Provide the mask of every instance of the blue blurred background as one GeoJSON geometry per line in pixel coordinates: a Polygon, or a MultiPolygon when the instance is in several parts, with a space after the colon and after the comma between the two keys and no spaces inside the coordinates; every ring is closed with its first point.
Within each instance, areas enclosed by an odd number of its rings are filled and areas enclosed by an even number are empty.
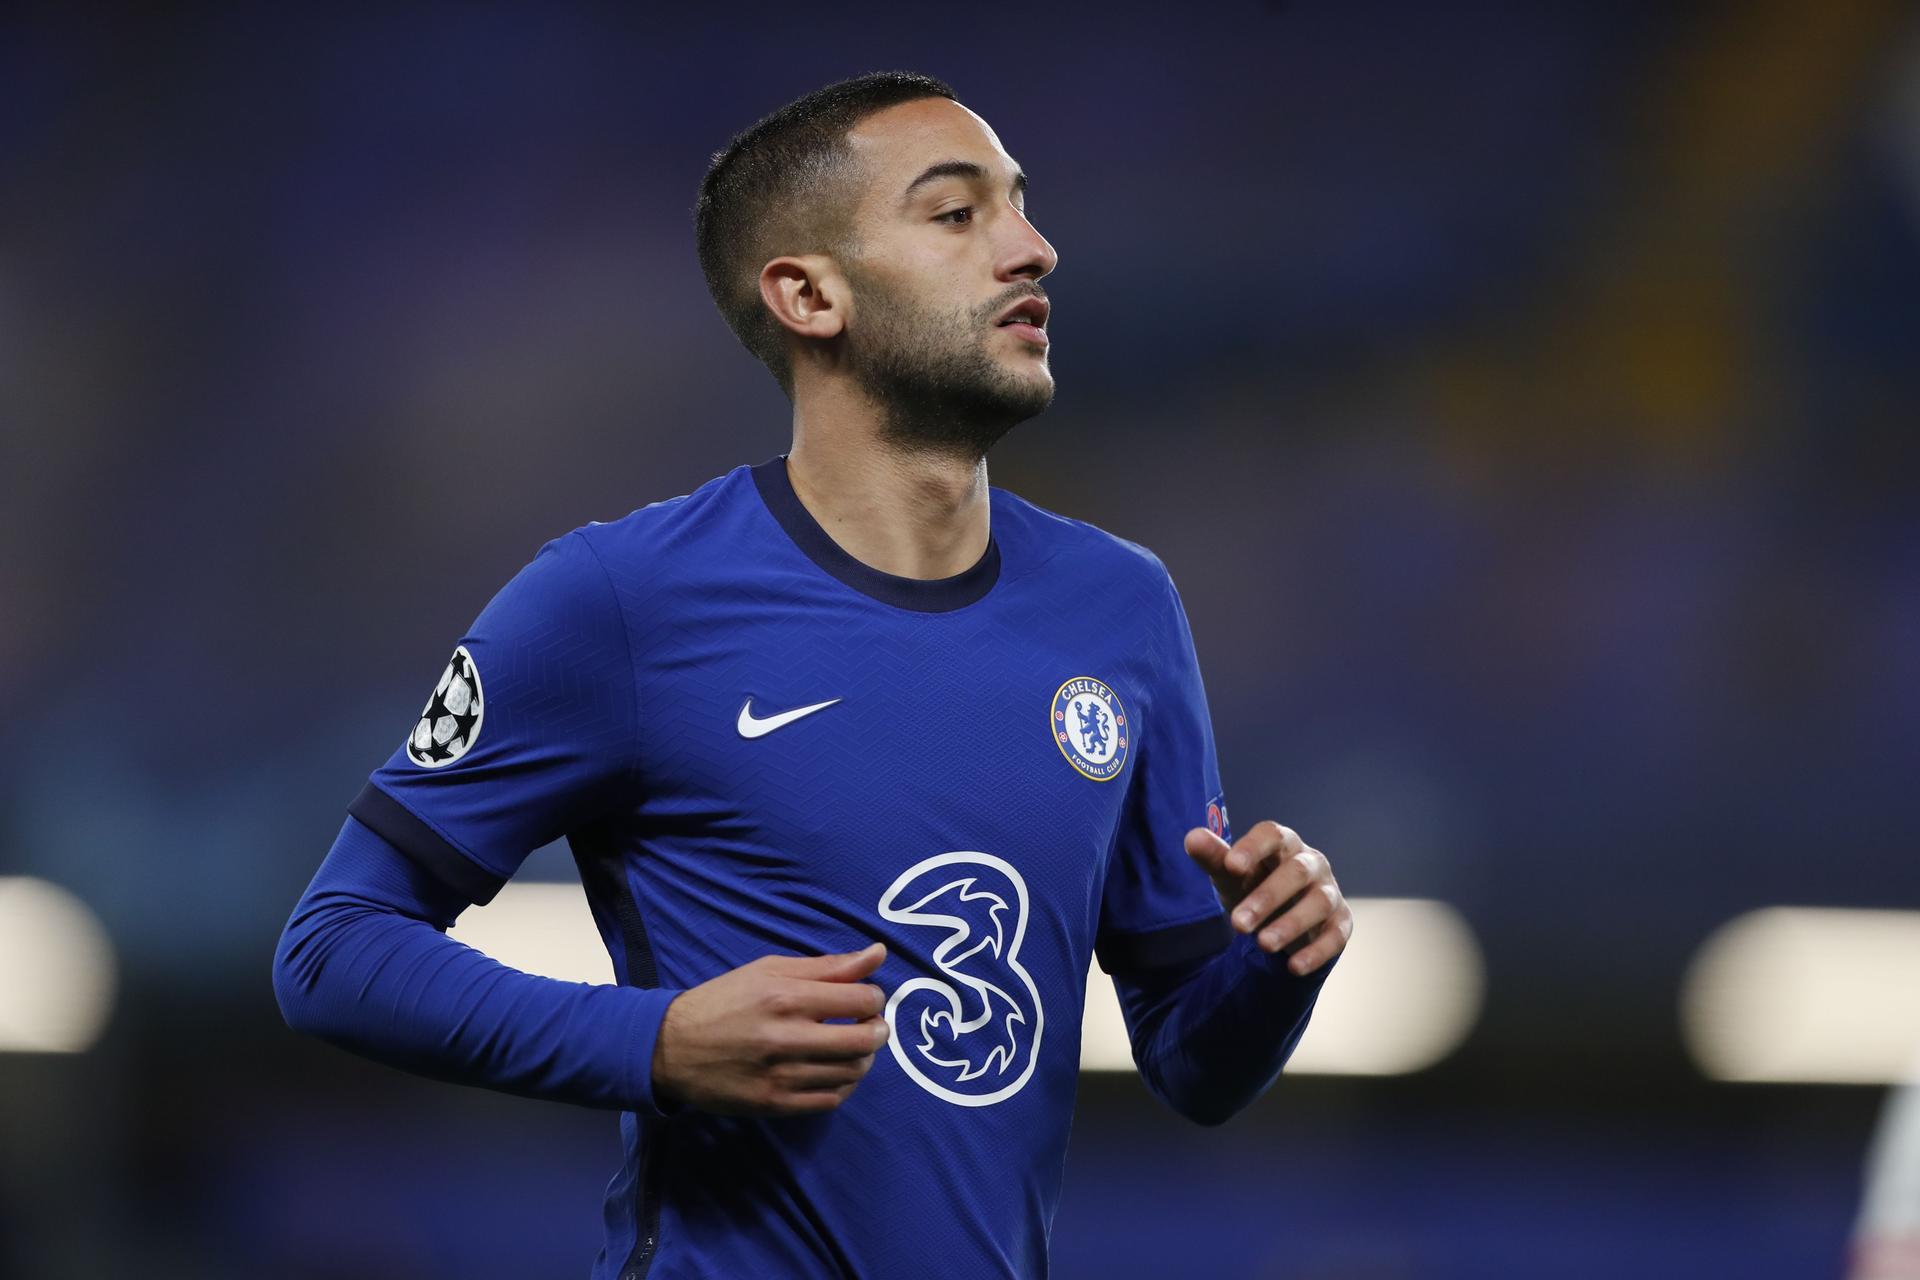
{"type": "Polygon", "coordinates": [[[105,1038],[81,1056],[0,1055],[0,1275],[28,1277],[504,1277],[584,1275],[618,1148],[612,1116],[415,1081],[290,1034],[267,981],[273,942],[367,772],[386,757],[472,615],[544,541],[784,450],[787,404],[713,311],[694,260],[689,209],[708,156],[759,115],[834,78],[899,66],[949,79],[1030,174],[1030,215],[1054,245],[1055,407],[995,450],[993,482],[1156,548],[1180,583],[1200,648],[1236,818],[1280,817],[1330,854],[1350,894],[1437,897],[1464,913],[1486,952],[1486,1009],[1459,1053],[1409,1078],[1288,1080],[1224,1130],[1190,1128],[1124,1075],[1086,1078],[1053,1240],[1059,1278],[1839,1275],[1876,1089],[1709,1084],[1683,1053],[1675,1002],[1688,957],[1718,923],[1765,903],[1913,906],[1920,897],[1913,725],[1920,714],[1920,13],[1908,4],[1301,4],[845,12],[819,6],[282,8],[25,6],[0,21],[0,870],[65,885],[100,915],[119,953],[121,992],[105,1038]]]}

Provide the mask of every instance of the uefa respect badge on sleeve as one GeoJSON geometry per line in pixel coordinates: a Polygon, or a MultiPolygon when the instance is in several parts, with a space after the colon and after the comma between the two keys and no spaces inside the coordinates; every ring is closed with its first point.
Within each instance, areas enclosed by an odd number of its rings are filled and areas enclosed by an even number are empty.
{"type": "Polygon", "coordinates": [[[1206,825],[1209,830],[1224,841],[1231,844],[1234,838],[1223,792],[1209,800],[1206,811],[1206,825]]]}

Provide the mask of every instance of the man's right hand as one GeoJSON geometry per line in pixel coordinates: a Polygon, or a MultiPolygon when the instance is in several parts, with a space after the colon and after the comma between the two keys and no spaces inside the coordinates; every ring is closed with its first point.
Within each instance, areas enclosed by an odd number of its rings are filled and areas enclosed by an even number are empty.
{"type": "Polygon", "coordinates": [[[706,1111],[733,1114],[802,1114],[829,1111],[845,1100],[873,1064],[876,1051],[886,1042],[885,996],[879,986],[859,981],[876,971],[887,955],[883,944],[874,943],[861,952],[813,957],[764,956],[683,992],[668,1005],[656,1043],[653,1062],[654,1095],[706,1111]],[[855,1018],[851,1023],[827,1023],[828,1018],[855,1018]]]}

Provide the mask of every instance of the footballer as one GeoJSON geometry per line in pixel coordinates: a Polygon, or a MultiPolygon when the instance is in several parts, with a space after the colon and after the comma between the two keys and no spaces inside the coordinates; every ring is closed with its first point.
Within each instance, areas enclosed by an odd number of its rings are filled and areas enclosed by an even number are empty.
{"type": "Polygon", "coordinates": [[[274,988],[290,1025],[377,1060],[443,1079],[618,1111],[625,1159],[608,1186],[595,1280],[1043,1278],[1075,1095],[1086,973],[1095,957],[1116,985],[1141,1078],[1165,1104],[1202,1125],[1224,1122],[1272,1084],[1353,926],[1327,858],[1275,821],[1231,832],[1203,687],[1183,604],[1160,560],[1143,548],[989,486],[985,456],[1002,434],[1050,405],[1050,245],[1027,216],[1025,175],[986,123],[929,76],[880,72],[824,87],[760,120],[712,158],[694,210],[699,261],[722,317],[792,402],[789,452],[549,543],[479,612],[404,740],[362,789],[275,951],[274,988]],[[567,838],[618,982],[564,983],[505,967],[444,933],[467,905],[490,901],[535,847],[567,838]]]}

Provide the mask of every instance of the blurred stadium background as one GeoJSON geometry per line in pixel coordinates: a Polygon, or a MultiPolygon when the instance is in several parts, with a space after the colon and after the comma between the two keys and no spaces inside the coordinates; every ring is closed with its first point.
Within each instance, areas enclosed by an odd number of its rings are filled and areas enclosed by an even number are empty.
{"type": "MultiPolygon", "coordinates": [[[[0,1276],[346,1278],[583,1276],[617,1149],[612,1116],[415,1081],[291,1034],[267,982],[272,943],[362,781],[408,727],[454,636],[543,541],[783,450],[786,403],[713,313],[694,262],[688,208],[708,154],[758,115],[835,77],[900,66],[947,77],[1032,175],[1032,216],[1055,245],[1056,406],[995,452],[995,482],[1158,549],[1182,587],[1201,650],[1235,817],[1279,816],[1329,852],[1362,909],[1355,953],[1327,990],[1327,1035],[1429,1038],[1358,1067],[1340,1043],[1222,1130],[1187,1127],[1122,1070],[1086,1075],[1053,1246],[1062,1280],[1842,1275],[1875,1109],[1920,1041],[1920,811],[1914,804],[1920,688],[1920,13],[1908,4],[1293,4],[898,11],[882,21],[814,6],[246,8],[23,6],[0,17],[0,1143],[0,1276]]],[[[528,875],[564,881],[571,863],[548,850],[528,875]]]]}

